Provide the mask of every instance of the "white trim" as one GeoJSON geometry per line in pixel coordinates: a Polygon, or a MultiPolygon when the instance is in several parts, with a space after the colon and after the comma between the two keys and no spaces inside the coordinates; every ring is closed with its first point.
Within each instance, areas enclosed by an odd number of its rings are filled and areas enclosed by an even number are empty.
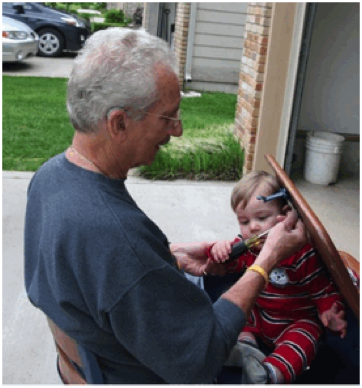
{"type": "Polygon", "coordinates": [[[276,161],[282,166],[284,166],[291,117],[294,95],[297,79],[299,62],[299,58],[302,42],[304,22],[306,13],[306,7],[307,3],[303,2],[297,4],[296,14],[293,34],[292,47],[290,52],[289,67],[286,84],[284,102],[282,111],[281,122],[276,154],[276,161]]]}
{"type": "Polygon", "coordinates": [[[148,23],[148,26],[147,31],[152,35],[157,36],[158,25],[159,9],[159,2],[154,2],[156,3],[149,3],[148,23]]]}

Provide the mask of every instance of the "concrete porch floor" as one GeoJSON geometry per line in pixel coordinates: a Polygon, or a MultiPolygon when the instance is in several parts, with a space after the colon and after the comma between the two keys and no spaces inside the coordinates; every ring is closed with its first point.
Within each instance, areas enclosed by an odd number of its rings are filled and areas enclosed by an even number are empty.
{"type": "Polygon", "coordinates": [[[329,234],[337,249],[348,252],[360,262],[360,188],[359,190],[360,181],[359,176],[355,175],[339,179],[336,184],[328,186],[323,186],[309,183],[297,174],[291,177],[296,186],[317,216],[329,234]]]}
{"type": "MultiPolygon", "coordinates": [[[[55,365],[55,347],[43,314],[31,305],[26,296],[23,283],[23,230],[26,199],[26,190],[33,173],[17,173],[3,172],[3,359],[3,384],[60,384],[55,365]]],[[[173,182],[148,181],[135,177],[130,177],[127,181],[128,189],[139,205],[166,233],[170,241],[184,242],[233,238],[238,232],[236,221],[229,205],[230,194],[234,183],[177,181],[173,182]]],[[[346,251],[360,260],[359,176],[340,179],[335,185],[326,187],[310,184],[298,177],[293,177],[293,181],[327,230],[338,249],[346,251]]]]}

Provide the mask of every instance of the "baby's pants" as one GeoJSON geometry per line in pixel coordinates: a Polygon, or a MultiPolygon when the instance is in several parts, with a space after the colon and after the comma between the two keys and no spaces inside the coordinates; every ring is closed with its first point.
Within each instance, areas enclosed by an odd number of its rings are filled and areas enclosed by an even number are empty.
{"type": "Polygon", "coordinates": [[[254,327],[245,327],[244,332],[251,332],[260,338],[269,345],[275,346],[275,351],[265,358],[263,362],[267,362],[280,369],[285,379],[286,384],[293,382],[301,373],[309,367],[317,352],[320,338],[323,332],[323,327],[319,322],[312,319],[300,319],[292,323],[280,320],[273,320],[265,313],[261,315],[254,309],[253,313],[254,327]]]}

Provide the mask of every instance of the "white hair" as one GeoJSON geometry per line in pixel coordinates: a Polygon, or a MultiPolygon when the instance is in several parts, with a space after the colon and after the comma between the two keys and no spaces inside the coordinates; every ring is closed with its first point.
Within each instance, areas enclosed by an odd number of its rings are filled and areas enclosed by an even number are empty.
{"type": "Polygon", "coordinates": [[[89,133],[98,131],[99,122],[106,119],[109,110],[116,107],[128,108],[130,116],[136,120],[141,119],[153,103],[157,101],[157,92],[155,68],[159,62],[177,74],[175,55],[169,48],[166,42],[149,34],[144,29],[134,30],[123,28],[110,28],[106,30],[98,31],[89,38],[76,58],[69,78],[67,106],[71,123],[76,130],[89,133]]]}

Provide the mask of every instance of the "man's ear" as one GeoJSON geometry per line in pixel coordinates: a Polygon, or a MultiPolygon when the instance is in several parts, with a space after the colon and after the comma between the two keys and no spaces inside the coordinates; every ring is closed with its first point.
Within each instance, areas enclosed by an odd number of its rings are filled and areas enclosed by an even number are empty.
{"type": "Polygon", "coordinates": [[[107,121],[107,128],[110,135],[113,140],[124,140],[126,137],[126,126],[125,121],[127,120],[126,113],[126,112],[120,109],[121,110],[115,110],[111,112],[107,121]]]}

